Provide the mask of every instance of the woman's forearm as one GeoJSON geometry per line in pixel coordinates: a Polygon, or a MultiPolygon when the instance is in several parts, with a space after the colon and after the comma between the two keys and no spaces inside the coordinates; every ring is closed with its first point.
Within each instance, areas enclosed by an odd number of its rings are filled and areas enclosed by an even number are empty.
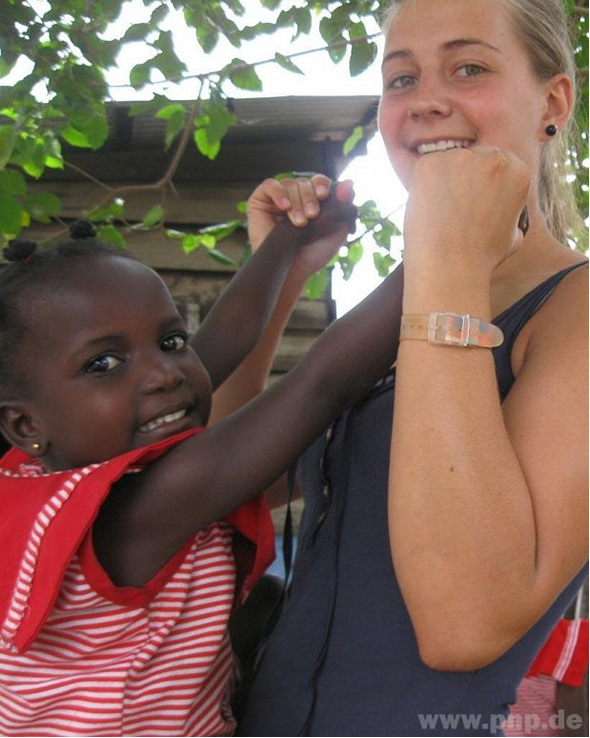
{"type": "Polygon", "coordinates": [[[398,355],[390,472],[389,518],[392,552],[396,573],[413,622],[424,661],[437,669],[476,668],[498,656],[522,634],[520,621],[511,620],[511,616],[526,614],[521,595],[531,587],[535,572],[535,525],[532,503],[525,479],[505,429],[498,397],[492,355],[487,349],[463,349],[403,341],[398,355]],[[470,664],[462,660],[470,651],[474,661],[470,664]],[[491,658],[486,651],[488,643],[492,647],[491,658]]]}
{"type": "MultiPolygon", "coordinates": [[[[525,423],[517,434],[500,403],[493,357],[490,349],[432,345],[425,341],[402,341],[398,358],[390,471],[389,520],[393,562],[425,662],[437,669],[476,669],[499,657],[536,621],[582,564],[572,553],[568,556],[555,545],[556,516],[545,509],[547,497],[556,494],[550,482],[536,479],[551,450],[535,439],[538,429],[531,414],[531,396],[537,383],[547,391],[547,381],[559,382],[554,372],[534,378],[535,368],[529,368],[509,402],[525,423]],[[546,524],[545,515],[553,515],[552,534],[546,524]]],[[[435,279],[410,280],[404,313],[457,312],[490,319],[489,290],[447,275],[438,288],[435,279]]],[[[564,499],[575,489],[561,473],[564,499]]]]}

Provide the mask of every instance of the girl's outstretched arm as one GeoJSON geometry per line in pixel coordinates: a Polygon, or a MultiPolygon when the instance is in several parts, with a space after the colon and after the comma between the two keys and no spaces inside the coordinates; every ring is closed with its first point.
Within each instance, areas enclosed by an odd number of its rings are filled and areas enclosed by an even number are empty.
{"type": "MultiPolygon", "coordinates": [[[[308,242],[299,250],[281,290],[271,320],[255,348],[215,393],[210,421],[211,425],[238,409],[262,391],[266,384],[281,337],[307,281],[313,274],[326,265],[346,239],[347,229],[344,223],[341,228],[316,241],[308,242]]],[[[325,175],[317,174],[312,177],[282,180],[267,179],[258,186],[249,198],[247,211],[249,239],[253,252],[257,251],[261,244],[277,223],[289,220],[299,227],[305,227],[309,221],[301,222],[301,214],[308,213],[311,219],[318,216],[321,202],[329,197],[332,181],[325,175]]],[[[354,194],[351,181],[336,183],[334,190],[341,202],[351,202],[354,194]]]]}
{"type": "Polygon", "coordinates": [[[301,250],[312,242],[322,239],[341,242],[354,221],[356,211],[351,202],[353,192],[345,193],[339,198],[337,217],[309,222],[305,228],[302,223],[295,229],[286,221],[280,222],[266,237],[249,261],[238,271],[211,310],[201,326],[191,340],[191,345],[203,362],[210,375],[214,391],[228,377],[256,345],[268,324],[295,259],[301,250]]]}

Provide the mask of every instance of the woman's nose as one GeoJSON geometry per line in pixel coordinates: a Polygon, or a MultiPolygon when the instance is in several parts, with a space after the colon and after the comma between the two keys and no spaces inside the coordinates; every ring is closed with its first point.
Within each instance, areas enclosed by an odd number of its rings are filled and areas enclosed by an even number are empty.
{"type": "Polygon", "coordinates": [[[450,115],[452,108],[451,99],[437,82],[429,82],[421,81],[414,92],[409,103],[409,109],[410,115],[414,118],[441,118],[450,115]]]}

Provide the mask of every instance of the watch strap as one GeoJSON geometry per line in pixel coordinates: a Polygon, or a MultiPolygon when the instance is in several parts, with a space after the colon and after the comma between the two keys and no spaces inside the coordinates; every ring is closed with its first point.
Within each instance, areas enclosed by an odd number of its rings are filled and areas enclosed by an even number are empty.
{"type": "Polygon", "coordinates": [[[474,347],[493,348],[502,344],[504,338],[501,330],[496,326],[481,319],[472,316],[452,313],[434,313],[427,314],[410,314],[401,316],[400,340],[425,340],[434,344],[449,345],[461,347],[474,347]]]}

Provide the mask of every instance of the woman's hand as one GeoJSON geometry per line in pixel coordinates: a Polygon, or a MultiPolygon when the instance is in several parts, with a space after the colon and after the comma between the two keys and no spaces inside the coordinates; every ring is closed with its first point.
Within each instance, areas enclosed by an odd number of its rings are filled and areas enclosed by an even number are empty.
{"type": "Polygon", "coordinates": [[[418,160],[412,175],[404,227],[406,264],[410,267],[416,265],[447,271],[455,267],[466,272],[490,277],[493,270],[517,249],[524,235],[518,226],[520,216],[525,206],[530,183],[530,175],[524,163],[512,153],[485,146],[476,146],[470,149],[459,149],[429,154],[418,160]]]}
{"type": "MultiPolygon", "coordinates": [[[[320,214],[320,203],[328,198],[331,192],[332,182],[326,175],[316,174],[310,178],[302,177],[295,179],[266,179],[254,191],[248,201],[247,211],[249,238],[254,252],[276,224],[287,219],[297,226],[303,228],[320,214]]],[[[297,257],[294,267],[301,271],[303,278],[308,277],[327,264],[344,242],[350,229],[344,224],[340,224],[332,233],[325,234],[304,246],[297,257]]],[[[353,187],[350,179],[336,184],[335,193],[338,200],[346,204],[352,202],[354,195],[353,187]]]]}

